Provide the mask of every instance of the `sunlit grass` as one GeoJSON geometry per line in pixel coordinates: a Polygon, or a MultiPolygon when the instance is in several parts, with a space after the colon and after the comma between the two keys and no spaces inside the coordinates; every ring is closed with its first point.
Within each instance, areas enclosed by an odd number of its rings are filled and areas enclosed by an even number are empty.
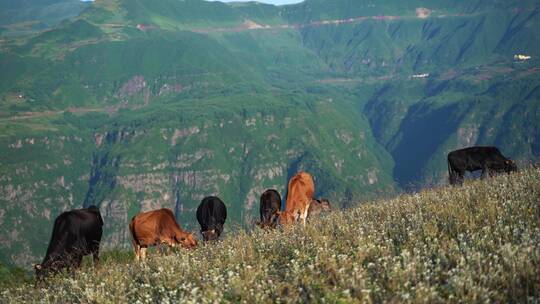
{"type": "Polygon", "coordinates": [[[375,302],[436,302],[490,303],[531,302],[540,301],[540,169],[530,169],[513,175],[504,175],[483,181],[468,182],[462,187],[445,187],[370,203],[345,211],[337,211],[310,222],[306,227],[298,226],[282,231],[265,232],[256,230],[251,233],[241,231],[218,243],[204,244],[193,251],[181,250],[167,257],[154,252],[145,264],[134,263],[131,253],[117,251],[104,254],[97,270],[88,265],[74,275],[59,275],[38,288],[28,284],[3,291],[0,296],[1,303],[39,302],[164,303],[183,301],[195,303],[218,302],[375,302]]]}

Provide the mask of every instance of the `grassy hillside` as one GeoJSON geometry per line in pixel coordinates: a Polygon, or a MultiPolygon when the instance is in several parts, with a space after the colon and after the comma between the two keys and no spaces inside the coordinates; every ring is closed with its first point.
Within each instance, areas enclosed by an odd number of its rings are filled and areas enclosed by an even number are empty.
{"type": "Polygon", "coordinates": [[[305,227],[299,225],[282,231],[228,231],[224,240],[217,243],[203,244],[193,251],[181,250],[169,256],[161,256],[155,251],[147,263],[137,264],[131,260],[133,255],[119,252],[104,254],[102,265],[97,269],[87,266],[74,275],[59,275],[36,290],[31,284],[8,288],[0,294],[2,303],[16,303],[24,301],[55,302],[146,302],[183,301],[206,302],[220,301],[231,302],[307,302],[379,302],[383,301],[414,302],[532,302],[540,300],[540,274],[537,266],[540,262],[540,206],[537,201],[540,190],[540,170],[531,168],[512,175],[502,175],[488,180],[467,182],[463,187],[444,187],[399,196],[394,199],[365,203],[350,209],[334,212],[312,221],[305,227]]]}

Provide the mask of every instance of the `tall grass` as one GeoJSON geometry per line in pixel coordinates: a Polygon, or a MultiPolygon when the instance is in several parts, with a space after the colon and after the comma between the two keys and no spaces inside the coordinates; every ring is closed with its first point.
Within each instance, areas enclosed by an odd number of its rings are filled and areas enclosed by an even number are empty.
{"type": "Polygon", "coordinates": [[[193,251],[181,250],[167,257],[155,252],[146,263],[136,264],[127,253],[110,253],[96,270],[89,266],[74,274],[58,275],[37,289],[30,283],[2,291],[0,297],[1,303],[40,302],[63,302],[100,303],[241,302],[249,303],[264,302],[413,302],[436,303],[440,302],[491,303],[540,302],[540,169],[529,169],[512,175],[504,175],[488,180],[468,182],[462,187],[438,188],[365,204],[345,211],[337,211],[312,221],[305,227],[297,226],[281,231],[264,232],[257,229],[249,233],[242,231],[217,243],[203,244],[193,251]]]}

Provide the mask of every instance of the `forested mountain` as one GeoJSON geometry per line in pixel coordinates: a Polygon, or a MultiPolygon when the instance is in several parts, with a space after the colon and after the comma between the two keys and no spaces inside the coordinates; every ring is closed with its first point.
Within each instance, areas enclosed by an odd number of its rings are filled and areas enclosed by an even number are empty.
{"type": "Polygon", "coordinates": [[[90,4],[79,0],[0,0],[0,37],[3,36],[15,37],[21,35],[25,35],[37,32],[56,26],[62,21],[76,16],[90,4]]]}
{"type": "Polygon", "coordinates": [[[3,38],[0,47],[0,225],[6,233],[0,236],[0,260],[23,265],[37,260],[45,251],[53,220],[61,211],[95,204],[100,207],[106,224],[104,242],[110,246],[128,246],[127,222],[139,211],[162,207],[173,208],[182,226],[196,231],[194,211],[203,196],[219,195],[229,207],[229,226],[246,225],[257,215],[259,195],[267,188],[276,188],[284,195],[288,178],[301,168],[314,175],[318,196],[329,197],[336,207],[426,184],[446,182],[446,155],[450,150],[475,144],[499,146],[505,155],[525,162],[540,155],[540,40],[540,4],[536,1],[428,1],[308,0],[297,5],[275,6],[252,2],[228,4],[198,0],[130,0],[94,1],[77,16],[37,34],[3,38]]]}

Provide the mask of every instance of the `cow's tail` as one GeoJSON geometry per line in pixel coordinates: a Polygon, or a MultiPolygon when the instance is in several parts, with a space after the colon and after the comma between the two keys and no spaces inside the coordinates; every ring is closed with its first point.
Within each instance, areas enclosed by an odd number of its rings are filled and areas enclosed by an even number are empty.
{"type": "Polygon", "coordinates": [[[135,233],[134,228],[134,221],[135,217],[133,217],[129,224],[129,228],[130,232],[132,235],[133,237],[135,233]]]}
{"type": "Polygon", "coordinates": [[[97,206],[93,205],[92,205],[87,208],[87,209],[93,212],[95,212],[97,217],[99,221],[101,226],[105,225],[99,209],[97,206]]]}
{"type": "Polygon", "coordinates": [[[97,217],[99,221],[101,226],[105,225],[104,224],[104,222],[100,212],[98,210],[97,217]]]}
{"type": "Polygon", "coordinates": [[[449,181],[452,186],[456,181],[457,173],[452,167],[450,163],[450,159],[448,159],[447,162],[448,167],[449,181]]]}
{"type": "Polygon", "coordinates": [[[137,245],[139,244],[137,240],[135,234],[134,223],[135,215],[130,222],[129,224],[129,228],[132,238],[132,243],[134,248],[137,249],[137,245]]]}

